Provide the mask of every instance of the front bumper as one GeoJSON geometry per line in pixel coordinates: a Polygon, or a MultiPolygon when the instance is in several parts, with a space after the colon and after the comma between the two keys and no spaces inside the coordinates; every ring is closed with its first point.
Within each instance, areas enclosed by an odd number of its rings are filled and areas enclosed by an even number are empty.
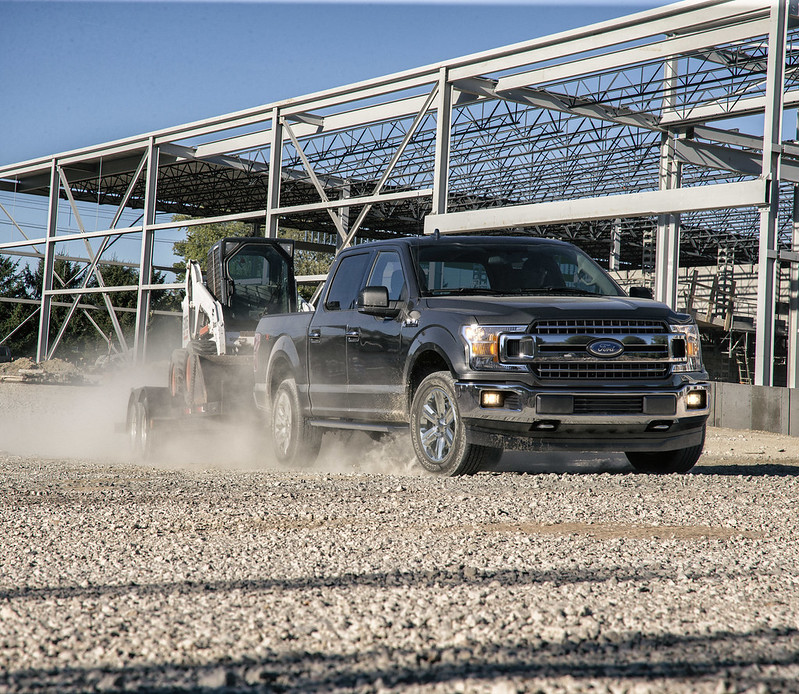
{"type": "Polygon", "coordinates": [[[539,389],[522,384],[503,384],[460,381],[455,384],[459,407],[470,442],[509,449],[650,452],[681,449],[701,444],[704,426],[709,414],[710,383],[699,382],[657,390],[610,388],[579,390],[539,389]],[[497,393],[501,405],[487,407],[484,403],[484,393],[497,393]]]}

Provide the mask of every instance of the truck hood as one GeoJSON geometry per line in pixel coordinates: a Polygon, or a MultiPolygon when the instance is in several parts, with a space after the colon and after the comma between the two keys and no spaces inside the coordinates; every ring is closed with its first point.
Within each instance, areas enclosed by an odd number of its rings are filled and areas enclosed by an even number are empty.
{"type": "Polygon", "coordinates": [[[536,297],[501,297],[483,296],[426,298],[426,305],[433,310],[441,310],[462,315],[465,322],[474,322],[484,325],[527,325],[537,319],[604,318],[621,318],[631,320],[668,320],[677,316],[666,304],[647,299],[601,296],[596,297],[555,295],[536,297]]]}

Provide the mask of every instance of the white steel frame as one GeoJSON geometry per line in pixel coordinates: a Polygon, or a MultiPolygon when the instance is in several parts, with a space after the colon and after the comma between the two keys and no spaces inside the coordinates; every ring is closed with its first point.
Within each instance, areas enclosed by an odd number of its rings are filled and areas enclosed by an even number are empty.
{"type": "MultiPolygon", "coordinates": [[[[72,295],[69,317],[81,308],[80,295],[101,291],[121,349],[128,349],[112,300],[113,292],[136,290],[138,299],[133,349],[136,359],[144,359],[152,293],[177,284],[153,284],[153,244],[158,234],[177,225],[162,218],[181,195],[197,217],[178,226],[240,220],[258,225],[271,238],[298,220],[323,223],[339,249],[361,239],[396,233],[456,233],[504,229],[548,234],[594,220],[608,220],[611,263],[618,267],[622,236],[642,233],[639,220],[652,219],[656,227],[655,297],[675,307],[680,256],[695,229],[702,240],[756,248],[759,266],[756,384],[771,385],[775,332],[775,273],[779,263],[797,263],[792,216],[780,183],[799,184],[799,146],[782,140],[782,110],[799,104],[799,51],[793,43],[795,21],[785,0],[689,0],[606,22],[333,89],[130,138],[0,167],[0,191],[49,196],[45,236],[31,239],[1,204],[0,211],[13,221],[12,238],[0,244],[2,255],[42,253],[45,269],[39,313],[38,360],[52,357],[67,323],[52,338],[51,309],[59,296],[72,295]],[[101,269],[110,240],[127,235],[140,240],[138,287],[105,287],[101,269]],[[87,271],[81,288],[64,291],[52,270],[58,246],[78,241],[85,246],[87,271]],[[117,211],[107,229],[87,230],[81,219],[81,205],[112,189],[117,211]],[[215,206],[188,198],[192,175],[224,172],[226,197],[215,206]],[[764,134],[743,134],[724,120],[762,113],[764,134]],[[59,227],[59,199],[66,199],[80,230],[76,234],[59,227]],[[118,228],[124,209],[143,209],[139,222],[118,228]],[[115,168],[119,170],[92,183],[81,172],[115,168]],[[759,226],[753,229],[751,210],[758,211],[759,226]],[[92,276],[100,287],[86,286],[92,276]]],[[[799,356],[789,363],[789,386],[798,386],[799,356]]],[[[213,199],[220,189],[210,176],[206,196],[213,199]]],[[[791,355],[798,354],[795,326],[790,333],[791,355]]],[[[799,308],[795,282],[790,305],[799,308]]]]}

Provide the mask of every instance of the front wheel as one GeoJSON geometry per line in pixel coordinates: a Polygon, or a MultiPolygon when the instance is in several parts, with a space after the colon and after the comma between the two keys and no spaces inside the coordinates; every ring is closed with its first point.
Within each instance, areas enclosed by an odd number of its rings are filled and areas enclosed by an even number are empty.
{"type": "Polygon", "coordinates": [[[434,473],[447,476],[474,474],[482,467],[497,459],[501,452],[496,449],[470,444],[467,440],[465,427],[460,414],[455,393],[454,380],[449,372],[434,372],[424,379],[414,395],[410,415],[412,443],[418,460],[425,469],[434,473]]]}
{"type": "Polygon", "coordinates": [[[659,474],[686,473],[693,468],[701,455],[703,450],[706,430],[703,426],[700,444],[688,448],[662,452],[650,453],[629,452],[625,454],[635,471],[640,473],[659,474]]]}
{"type": "Polygon", "coordinates": [[[309,425],[301,410],[295,380],[287,379],[281,383],[276,392],[271,410],[271,434],[274,453],[279,462],[293,466],[310,465],[316,460],[321,444],[321,433],[319,429],[309,425]]]}

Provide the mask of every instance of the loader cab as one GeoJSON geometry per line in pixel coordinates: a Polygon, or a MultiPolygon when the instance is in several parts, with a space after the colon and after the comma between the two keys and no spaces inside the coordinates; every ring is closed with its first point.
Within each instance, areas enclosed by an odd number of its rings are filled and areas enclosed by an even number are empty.
{"type": "Polygon", "coordinates": [[[254,330],[260,318],[268,314],[293,312],[297,310],[296,285],[293,270],[294,241],[254,237],[250,238],[225,238],[214,244],[209,251],[206,267],[207,286],[222,306],[227,330],[249,331],[254,330]]]}

